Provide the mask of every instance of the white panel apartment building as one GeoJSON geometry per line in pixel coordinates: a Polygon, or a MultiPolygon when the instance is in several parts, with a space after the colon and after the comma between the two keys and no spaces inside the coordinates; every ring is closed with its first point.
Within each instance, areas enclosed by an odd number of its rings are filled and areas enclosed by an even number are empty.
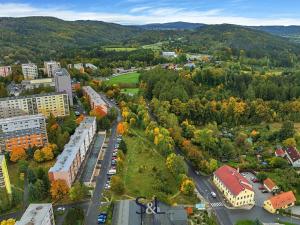
{"type": "Polygon", "coordinates": [[[6,150],[11,151],[13,147],[17,146],[22,147],[26,149],[31,146],[43,146],[48,143],[48,139],[47,135],[45,117],[42,115],[27,115],[25,116],[20,116],[3,119],[0,119],[0,147],[1,151],[6,150]]]}
{"type": "Polygon", "coordinates": [[[22,72],[24,76],[25,79],[28,80],[32,80],[37,78],[38,76],[38,69],[36,65],[32,63],[27,63],[29,64],[22,64],[22,72]]]}
{"type": "Polygon", "coordinates": [[[66,116],[70,114],[69,108],[69,104],[68,95],[65,93],[48,93],[44,94],[34,95],[29,96],[9,97],[0,99],[0,118],[4,118],[23,115],[27,115],[42,114],[47,117],[52,113],[55,117],[59,117],[66,116]]]}
{"type": "Polygon", "coordinates": [[[52,204],[30,204],[28,207],[19,222],[18,220],[15,225],[55,225],[54,215],[53,211],[52,204]]]}
{"type": "Polygon", "coordinates": [[[89,86],[85,86],[82,88],[83,90],[84,95],[88,98],[90,105],[92,109],[99,108],[100,108],[106,115],[108,111],[108,107],[106,103],[102,98],[94,89],[89,86]]]}
{"type": "Polygon", "coordinates": [[[44,64],[45,74],[49,76],[47,77],[53,77],[56,71],[61,68],[61,66],[59,62],[53,61],[47,61],[49,62],[44,62],[44,64]]]}
{"type": "Polygon", "coordinates": [[[96,117],[86,117],[77,128],[74,133],[71,137],[69,142],[65,146],[63,152],[58,156],[55,164],[48,172],[49,177],[50,181],[59,180],[64,180],[70,188],[75,179],[82,163],[84,160],[87,152],[91,143],[96,132],[96,117]]]}
{"type": "Polygon", "coordinates": [[[3,66],[1,67],[0,68],[0,77],[6,77],[12,74],[12,70],[10,66],[3,66]]]}

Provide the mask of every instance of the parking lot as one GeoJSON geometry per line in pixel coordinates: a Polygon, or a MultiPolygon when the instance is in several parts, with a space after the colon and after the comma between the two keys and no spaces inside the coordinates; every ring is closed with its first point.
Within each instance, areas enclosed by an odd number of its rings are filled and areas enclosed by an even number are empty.
{"type": "Polygon", "coordinates": [[[264,185],[258,182],[258,183],[251,181],[257,177],[252,173],[248,172],[242,172],[244,173],[240,173],[252,184],[255,194],[255,204],[258,206],[262,207],[265,200],[272,196],[272,193],[262,193],[262,190],[260,190],[260,187],[264,185]]]}

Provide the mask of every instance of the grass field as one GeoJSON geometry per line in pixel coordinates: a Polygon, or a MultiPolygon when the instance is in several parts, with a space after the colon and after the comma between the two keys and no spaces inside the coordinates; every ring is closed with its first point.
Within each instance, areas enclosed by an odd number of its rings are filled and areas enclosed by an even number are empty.
{"type": "Polygon", "coordinates": [[[158,43],[147,45],[142,46],[143,49],[150,49],[156,51],[160,51],[162,48],[163,42],[158,42],[158,43]]]}
{"type": "Polygon", "coordinates": [[[149,199],[158,194],[158,191],[153,188],[157,182],[153,171],[157,169],[166,180],[171,192],[168,196],[169,201],[173,203],[175,202],[177,203],[188,204],[192,202],[196,202],[194,196],[190,197],[185,196],[180,194],[178,186],[173,176],[167,169],[165,163],[165,158],[155,149],[153,144],[145,137],[145,133],[141,130],[131,129],[131,130],[135,137],[130,137],[126,136],[124,139],[127,145],[128,150],[126,156],[125,165],[125,169],[123,173],[126,190],[126,195],[133,197],[141,196],[145,196],[149,199]]]}
{"type": "Polygon", "coordinates": [[[109,84],[131,84],[138,83],[139,81],[139,79],[140,73],[134,72],[133,73],[129,73],[121,75],[114,77],[113,76],[110,80],[106,81],[109,84]]]}
{"type": "Polygon", "coordinates": [[[105,50],[108,51],[120,51],[118,52],[123,51],[128,51],[126,52],[131,51],[137,50],[137,48],[133,48],[129,47],[125,48],[127,47],[106,47],[105,50]]]}
{"type": "Polygon", "coordinates": [[[125,88],[127,89],[122,89],[121,92],[125,94],[135,95],[138,94],[139,90],[139,88],[125,88]]]}

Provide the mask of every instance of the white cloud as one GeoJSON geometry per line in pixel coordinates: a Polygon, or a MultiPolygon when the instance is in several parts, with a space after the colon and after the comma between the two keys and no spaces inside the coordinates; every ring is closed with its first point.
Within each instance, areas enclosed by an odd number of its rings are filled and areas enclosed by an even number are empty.
{"type": "Polygon", "coordinates": [[[15,17],[38,16],[51,16],[67,20],[97,20],[125,24],[135,24],[158,23],[181,21],[197,23],[216,24],[227,23],[245,25],[300,25],[300,18],[290,18],[286,15],[285,17],[267,18],[261,18],[263,19],[226,15],[222,9],[215,9],[204,11],[199,11],[182,8],[162,7],[163,8],[140,7],[133,8],[127,13],[90,12],[78,11],[52,7],[53,8],[40,8],[32,6],[28,4],[4,3],[0,3],[0,17],[15,17]]]}

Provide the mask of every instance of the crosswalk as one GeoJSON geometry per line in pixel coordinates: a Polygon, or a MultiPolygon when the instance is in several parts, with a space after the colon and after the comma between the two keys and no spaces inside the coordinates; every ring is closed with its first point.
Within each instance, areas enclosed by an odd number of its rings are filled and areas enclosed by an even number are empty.
{"type": "Polygon", "coordinates": [[[220,207],[224,206],[223,205],[223,203],[221,202],[213,202],[215,203],[210,203],[213,208],[220,207]]]}

